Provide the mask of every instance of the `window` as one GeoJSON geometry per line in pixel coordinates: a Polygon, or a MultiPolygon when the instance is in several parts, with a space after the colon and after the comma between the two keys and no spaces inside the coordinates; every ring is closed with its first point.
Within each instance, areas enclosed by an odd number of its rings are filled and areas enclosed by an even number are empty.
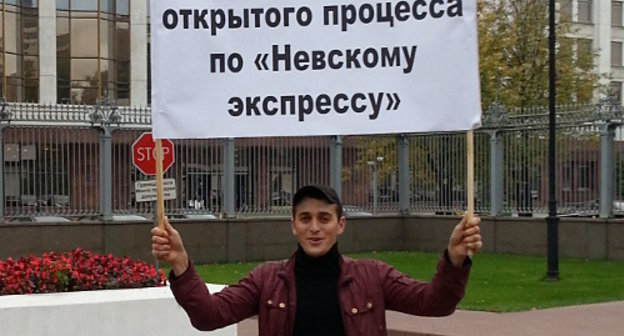
{"type": "Polygon", "coordinates": [[[593,1],[591,0],[578,0],[577,6],[578,10],[578,22],[587,23],[592,23],[592,5],[593,1]]]}
{"type": "Polygon", "coordinates": [[[69,188],[68,157],[61,145],[41,144],[26,144],[10,143],[4,145],[4,167],[8,182],[5,187],[6,204],[10,206],[32,206],[40,210],[47,206],[65,206],[69,204],[69,188]]]}
{"type": "Polygon", "coordinates": [[[570,191],[572,186],[572,171],[571,167],[569,163],[565,163],[563,167],[562,178],[562,190],[565,191],[570,191]]]}
{"type": "Polygon", "coordinates": [[[612,41],[611,44],[611,65],[614,66],[622,66],[622,42],[616,42],[612,41]]]}
{"type": "Polygon", "coordinates": [[[56,9],[59,10],[69,10],[69,0],[56,0],[56,9]]]}
{"type": "Polygon", "coordinates": [[[93,104],[106,95],[120,105],[129,105],[129,78],[130,40],[129,1],[115,0],[57,0],[57,101],[61,103],[84,104],[93,104]]]}
{"type": "Polygon", "coordinates": [[[98,7],[98,0],[70,0],[70,9],[73,11],[96,11],[98,7]]]}
{"type": "Polygon", "coordinates": [[[560,3],[560,16],[561,14],[563,20],[570,21],[571,21],[572,17],[572,0],[561,0],[560,3]]]}
{"type": "Polygon", "coordinates": [[[585,162],[587,163],[582,163],[578,165],[578,190],[593,190],[595,186],[594,183],[595,171],[595,162],[585,162]]]}
{"type": "Polygon", "coordinates": [[[623,25],[622,14],[622,9],[623,9],[622,5],[622,1],[612,1],[611,14],[611,25],[620,27],[623,25]]]}
{"type": "Polygon", "coordinates": [[[621,102],[621,98],[622,82],[617,81],[613,81],[610,83],[609,94],[611,95],[617,100],[615,101],[621,102]]]}
{"type": "Polygon", "coordinates": [[[275,206],[283,206],[292,204],[292,198],[294,194],[294,175],[292,169],[288,167],[273,166],[270,173],[271,187],[271,204],[275,206]]]}
{"type": "MultiPolygon", "coordinates": [[[[129,10],[130,6],[129,5],[130,1],[128,0],[117,0],[116,3],[116,13],[119,15],[129,16],[129,10]]],[[[150,1],[147,1],[148,7],[150,1]]]]}
{"type": "Polygon", "coordinates": [[[586,60],[591,62],[593,58],[592,55],[594,54],[592,45],[593,41],[591,39],[579,38],[576,41],[576,59],[579,60],[586,60]]]}
{"type": "Polygon", "coordinates": [[[38,102],[39,58],[39,31],[37,1],[10,1],[0,7],[0,27],[4,26],[4,29],[0,29],[0,84],[0,96],[5,97],[8,101],[17,102],[38,102]]]}

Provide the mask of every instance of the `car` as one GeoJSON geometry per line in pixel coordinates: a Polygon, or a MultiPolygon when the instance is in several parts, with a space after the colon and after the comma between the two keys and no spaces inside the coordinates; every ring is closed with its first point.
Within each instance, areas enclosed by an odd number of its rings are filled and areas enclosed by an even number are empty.
{"type": "Polygon", "coordinates": [[[361,207],[353,205],[343,205],[343,211],[345,218],[364,217],[373,216],[373,213],[370,212],[361,207]]]}
{"type": "Polygon", "coordinates": [[[70,219],[61,216],[53,215],[30,215],[28,216],[20,216],[8,218],[7,217],[6,222],[11,223],[57,223],[70,222],[70,219]]]}
{"type": "MultiPolygon", "coordinates": [[[[585,202],[575,204],[571,210],[566,211],[559,214],[560,217],[585,217],[598,218],[600,215],[600,200],[592,200],[585,202]]],[[[613,207],[612,212],[614,217],[619,218],[624,217],[624,201],[620,200],[615,200],[613,203],[613,207]]]]}
{"type": "Polygon", "coordinates": [[[613,213],[615,217],[620,218],[624,217],[624,201],[620,200],[615,200],[613,206],[613,213]]]}
{"type": "Polygon", "coordinates": [[[54,223],[69,222],[71,221],[67,218],[59,216],[47,215],[45,216],[32,216],[32,218],[34,222],[47,223],[54,223]]]}
{"type": "Polygon", "coordinates": [[[214,219],[218,219],[218,218],[213,212],[209,211],[205,212],[200,212],[184,213],[180,213],[172,214],[168,215],[168,218],[175,219],[201,220],[210,219],[210,220],[214,219]]]}
{"type": "Polygon", "coordinates": [[[133,214],[114,214],[116,215],[112,215],[111,221],[125,221],[129,222],[136,221],[147,221],[149,220],[145,216],[133,214]]]}
{"type": "MultiPolygon", "coordinates": [[[[147,216],[135,214],[112,214],[110,220],[116,222],[121,222],[146,221],[151,220],[147,216]]],[[[75,221],[93,221],[98,222],[103,221],[103,216],[99,215],[85,215],[79,216],[74,218],[75,221]]]]}

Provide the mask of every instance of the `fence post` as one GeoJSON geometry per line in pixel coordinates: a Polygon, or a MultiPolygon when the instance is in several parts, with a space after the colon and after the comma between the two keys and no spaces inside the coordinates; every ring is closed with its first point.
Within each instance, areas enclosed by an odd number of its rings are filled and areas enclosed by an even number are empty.
{"type": "Polygon", "coordinates": [[[97,100],[93,110],[89,114],[91,125],[99,127],[101,131],[100,134],[99,172],[100,184],[100,213],[104,221],[108,221],[112,219],[112,147],[112,131],[117,127],[111,126],[114,124],[120,125],[121,117],[113,99],[107,95],[97,100]]]}
{"type": "Polygon", "coordinates": [[[503,143],[501,135],[498,131],[495,130],[490,132],[490,138],[490,189],[491,208],[490,215],[493,216],[498,216],[502,214],[503,206],[503,143]]]}
{"type": "Polygon", "coordinates": [[[503,209],[503,143],[500,131],[501,128],[509,124],[509,120],[505,107],[498,102],[498,100],[494,100],[490,105],[483,119],[483,125],[490,129],[488,132],[490,136],[490,200],[491,204],[490,211],[490,216],[501,216],[503,209]]]}
{"type": "Polygon", "coordinates": [[[330,153],[330,183],[331,187],[335,190],[338,195],[341,195],[342,177],[342,136],[338,135],[331,136],[330,153]]]}
{"type": "Polygon", "coordinates": [[[410,187],[411,183],[409,173],[409,139],[403,133],[397,136],[398,148],[398,160],[399,168],[398,166],[399,178],[399,207],[401,215],[408,215],[410,211],[410,187]]]}
{"type": "Polygon", "coordinates": [[[3,132],[5,127],[7,127],[11,119],[12,113],[9,108],[4,97],[0,97],[0,121],[7,122],[7,124],[0,124],[0,223],[4,223],[4,208],[5,204],[4,185],[4,156],[3,158],[4,151],[3,132]]]}
{"type": "Polygon", "coordinates": [[[611,123],[604,123],[600,129],[600,205],[599,218],[607,218],[611,215],[613,210],[614,186],[614,144],[615,130],[611,123]]]}
{"type": "Polygon", "coordinates": [[[100,162],[99,169],[100,167],[100,210],[104,221],[112,220],[112,148],[111,143],[112,139],[111,128],[107,126],[102,126],[100,134],[100,154],[99,158],[100,162]]]}
{"type": "Polygon", "coordinates": [[[6,125],[0,125],[0,164],[0,178],[0,223],[4,223],[4,207],[5,203],[4,194],[4,159],[3,154],[4,150],[3,135],[3,131],[6,125]]]}
{"type": "Polygon", "coordinates": [[[223,140],[223,188],[224,192],[223,207],[222,213],[225,218],[231,218],[235,217],[234,202],[235,204],[235,182],[234,184],[235,177],[235,146],[233,138],[227,138],[223,140]]]}
{"type": "Polygon", "coordinates": [[[618,122],[614,122],[614,120],[621,120],[622,116],[621,104],[618,98],[613,95],[609,95],[598,103],[594,112],[595,120],[599,121],[601,126],[600,129],[600,201],[599,218],[607,218],[611,216],[613,212],[615,190],[614,185],[615,182],[614,177],[615,173],[614,168],[614,148],[615,128],[622,124],[618,122]]]}

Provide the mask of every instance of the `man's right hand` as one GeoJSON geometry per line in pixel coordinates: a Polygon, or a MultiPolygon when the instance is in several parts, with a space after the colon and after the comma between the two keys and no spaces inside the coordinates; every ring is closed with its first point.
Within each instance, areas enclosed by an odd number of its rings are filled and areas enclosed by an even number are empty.
{"type": "Polygon", "coordinates": [[[159,260],[169,263],[175,276],[180,276],[187,270],[189,263],[188,255],[184,248],[180,233],[172,227],[165,217],[164,224],[164,230],[156,227],[151,230],[152,238],[152,255],[159,260]]]}

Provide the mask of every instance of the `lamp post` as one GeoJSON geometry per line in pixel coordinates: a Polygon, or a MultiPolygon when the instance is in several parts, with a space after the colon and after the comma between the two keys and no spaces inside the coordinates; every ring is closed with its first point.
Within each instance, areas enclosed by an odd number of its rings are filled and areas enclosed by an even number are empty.
{"type": "Polygon", "coordinates": [[[555,68],[555,44],[556,40],[555,31],[555,0],[550,0],[549,3],[549,96],[549,214],[547,218],[547,269],[546,280],[555,281],[559,279],[558,256],[558,230],[559,218],[557,214],[556,189],[556,172],[555,168],[556,160],[556,142],[555,138],[556,134],[556,108],[555,104],[556,86],[555,77],[556,73],[555,68]]]}
{"type": "Polygon", "coordinates": [[[375,160],[371,160],[366,163],[372,168],[373,172],[373,213],[377,213],[377,205],[378,193],[377,189],[378,185],[378,166],[383,162],[384,158],[383,156],[377,156],[375,160]]]}

